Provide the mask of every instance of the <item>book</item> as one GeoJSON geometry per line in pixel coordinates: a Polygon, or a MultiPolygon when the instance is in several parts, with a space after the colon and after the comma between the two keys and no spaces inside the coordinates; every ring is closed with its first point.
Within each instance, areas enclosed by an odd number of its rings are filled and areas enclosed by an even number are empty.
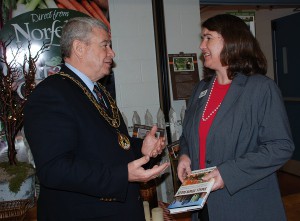
{"type": "Polygon", "coordinates": [[[174,197],[174,199],[168,207],[170,214],[174,214],[195,210],[202,209],[211,191],[212,187],[214,183],[214,179],[210,179],[209,181],[202,181],[202,177],[209,173],[217,167],[210,167],[204,169],[192,171],[192,172],[184,181],[179,188],[174,197]]]}

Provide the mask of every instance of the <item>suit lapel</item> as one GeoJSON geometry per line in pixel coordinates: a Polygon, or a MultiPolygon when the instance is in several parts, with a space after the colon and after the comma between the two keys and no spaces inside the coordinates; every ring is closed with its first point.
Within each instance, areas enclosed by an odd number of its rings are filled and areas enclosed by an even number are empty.
{"type": "MultiPolygon", "coordinates": [[[[84,88],[91,93],[92,96],[95,97],[86,85],[81,79],[81,78],[70,70],[66,65],[62,65],[61,72],[63,72],[69,75],[79,81],[80,81],[84,88]]],[[[128,136],[128,131],[125,123],[122,117],[121,113],[118,108],[118,112],[120,117],[120,125],[119,129],[120,131],[128,136]]],[[[104,92],[103,94],[102,94],[109,107],[108,108],[109,114],[112,115],[112,111],[107,97],[104,92]]],[[[105,123],[108,127],[110,129],[115,132],[117,131],[101,116],[101,117],[105,123]]],[[[93,108],[93,109],[97,110],[97,109],[89,100],[89,102],[93,108]]],[[[82,90],[74,83],[71,84],[73,85],[80,90],[82,90]]],[[[85,96],[87,100],[89,99],[87,98],[89,97],[85,96]]],[[[98,112],[97,113],[98,115],[98,112]]]]}
{"type": "Polygon", "coordinates": [[[80,81],[83,86],[89,91],[90,91],[86,85],[82,80],[81,78],[70,70],[66,65],[62,65],[61,72],[65,72],[63,73],[67,74],[73,78],[77,79],[76,80],[80,81]]]}

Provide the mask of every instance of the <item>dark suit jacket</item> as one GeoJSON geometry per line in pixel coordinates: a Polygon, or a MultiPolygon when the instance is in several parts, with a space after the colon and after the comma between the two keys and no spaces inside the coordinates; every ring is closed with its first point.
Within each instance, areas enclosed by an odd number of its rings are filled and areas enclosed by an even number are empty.
{"type": "MultiPolygon", "coordinates": [[[[54,75],[47,78],[39,84],[29,97],[24,112],[24,130],[35,160],[40,185],[40,195],[38,201],[38,220],[68,221],[75,220],[113,220],[144,221],[143,205],[139,194],[139,184],[128,182],[127,164],[141,156],[141,150],[142,140],[130,137],[131,149],[127,151],[119,146],[116,130],[110,126],[100,114],[94,105],[76,84],[69,79],[58,75],[54,75]]],[[[72,71],[63,65],[62,71],[81,81],[72,71]]],[[[129,137],[126,126],[122,119],[119,130],[129,137]]]]}
{"type": "MultiPolygon", "coordinates": [[[[212,124],[206,141],[206,167],[217,166],[226,186],[222,189],[211,193],[208,199],[208,206],[210,221],[228,220],[233,221],[264,221],[268,220],[277,221],[286,220],[277,181],[276,172],[292,155],[294,147],[288,120],[280,92],[274,81],[262,75],[246,76],[239,73],[233,80],[212,124]]],[[[208,82],[201,81],[191,97],[187,108],[183,125],[183,131],[180,141],[181,154],[186,154],[190,156],[193,170],[199,169],[199,140],[198,131],[199,123],[213,80],[208,82]],[[205,96],[199,96],[204,90],[208,90],[205,96]]]]}

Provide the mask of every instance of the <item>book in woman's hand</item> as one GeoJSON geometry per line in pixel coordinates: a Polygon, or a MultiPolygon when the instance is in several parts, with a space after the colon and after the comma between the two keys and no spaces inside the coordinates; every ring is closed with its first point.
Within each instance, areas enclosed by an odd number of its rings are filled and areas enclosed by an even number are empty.
{"type": "Polygon", "coordinates": [[[168,206],[168,208],[171,214],[179,213],[184,212],[201,209],[204,205],[209,195],[211,190],[214,183],[214,179],[210,179],[209,181],[202,181],[202,177],[209,173],[217,167],[212,167],[193,171],[183,182],[175,195],[173,202],[168,206]]]}

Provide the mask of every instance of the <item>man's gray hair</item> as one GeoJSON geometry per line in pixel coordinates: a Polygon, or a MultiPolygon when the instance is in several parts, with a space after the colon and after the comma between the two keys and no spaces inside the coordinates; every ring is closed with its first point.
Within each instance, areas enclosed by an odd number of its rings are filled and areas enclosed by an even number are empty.
{"type": "Polygon", "coordinates": [[[94,28],[98,28],[103,29],[108,32],[109,31],[106,25],[99,20],[91,17],[74,17],[76,18],[72,18],[63,26],[61,38],[60,40],[61,52],[63,58],[68,57],[70,57],[72,48],[72,44],[74,40],[79,40],[84,42],[89,43],[90,35],[93,29],[94,28]]]}

